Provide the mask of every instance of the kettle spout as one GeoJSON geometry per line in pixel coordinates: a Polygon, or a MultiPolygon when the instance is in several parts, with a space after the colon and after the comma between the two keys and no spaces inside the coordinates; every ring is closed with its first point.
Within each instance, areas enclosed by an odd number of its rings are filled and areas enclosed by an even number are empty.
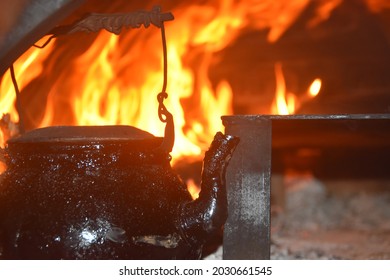
{"type": "Polygon", "coordinates": [[[181,236],[189,245],[194,246],[203,245],[207,240],[211,236],[220,230],[225,223],[227,218],[227,197],[225,179],[226,168],[235,149],[239,141],[239,138],[229,135],[224,135],[219,131],[215,136],[208,151],[206,153],[203,162],[201,188],[199,196],[196,200],[189,202],[180,205],[176,221],[176,226],[181,236]]]}

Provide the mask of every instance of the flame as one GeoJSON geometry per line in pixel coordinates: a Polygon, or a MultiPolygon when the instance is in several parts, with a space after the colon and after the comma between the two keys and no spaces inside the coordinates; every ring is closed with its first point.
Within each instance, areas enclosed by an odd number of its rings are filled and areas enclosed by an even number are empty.
{"type": "MultiPolygon", "coordinates": [[[[216,85],[211,84],[208,74],[218,52],[230,45],[243,31],[250,29],[268,30],[267,40],[272,43],[277,41],[289,28],[309,5],[316,5],[316,13],[307,24],[307,28],[312,28],[329,18],[331,14],[344,0],[321,0],[313,2],[308,0],[281,1],[267,0],[251,0],[245,1],[224,0],[206,2],[202,4],[180,5],[172,11],[175,16],[175,21],[166,25],[168,44],[168,98],[165,103],[169,111],[173,114],[175,123],[175,144],[172,152],[173,166],[182,156],[198,160],[211,141],[216,131],[223,130],[220,116],[233,114],[232,104],[233,92],[227,80],[222,80],[216,85]]],[[[158,136],[163,135],[164,125],[157,119],[157,108],[156,95],[161,89],[162,80],[161,47],[160,34],[149,30],[131,30],[122,32],[119,36],[103,31],[99,33],[89,48],[76,58],[58,60],[59,54],[53,55],[57,60],[50,59],[56,42],[52,42],[43,49],[31,48],[14,63],[16,78],[21,91],[42,73],[49,74],[55,63],[62,63],[57,81],[53,82],[47,95],[46,106],[43,117],[36,121],[36,128],[54,125],[106,125],[125,124],[135,126],[158,136]],[[66,114],[64,107],[71,109],[70,117],[61,117],[66,114]]],[[[316,78],[305,93],[300,95],[288,91],[281,63],[275,63],[276,86],[274,103],[271,110],[273,114],[294,114],[304,103],[318,95],[321,89],[321,79],[316,78]]],[[[2,77],[0,88],[0,114],[9,114],[9,124],[16,123],[20,120],[15,107],[15,93],[9,73],[2,77]]],[[[378,12],[389,5],[387,0],[365,0],[371,11],[378,12]]],[[[187,184],[191,194],[195,199],[199,191],[194,181],[189,180],[187,184]]],[[[4,147],[7,136],[0,131],[0,146],[4,147]]],[[[37,92],[41,91],[40,87],[33,89],[37,92]]]]}
{"type": "Polygon", "coordinates": [[[283,115],[287,115],[293,113],[295,109],[295,101],[293,97],[293,95],[289,94],[286,93],[286,87],[284,75],[283,75],[281,63],[276,63],[274,68],[275,70],[276,85],[274,105],[273,106],[272,113],[277,114],[283,115]]]}
{"type": "MultiPolygon", "coordinates": [[[[43,64],[44,61],[51,52],[52,46],[49,46],[43,50],[33,47],[32,47],[23,54],[14,64],[15,77],[19,88],[22,89],[34,79],[40,75],[44,69],[43,64]]],[[[10,73],[6,73],[1,79],[0,88],[0,115],[5,116],[5,115],[9,116],[9,120],[5,117],[1,120],[7,119],[7,127],[13,123],[18,123],[19,119],[19,116],[15,106],[15,100],[16,98],[14,86],[12,81],[10,73]]],[[[0,146],[3,147],[8,137],[4,133],[4,129],[6,130],[9,128],[4,128],[2,124],[2,130],[0,130],[0,146]]],[[[35,44],[39,45],[48,39],[45,36],[35,44]]]]}
{"type": "MultiPolygon", "coordinates": [[[[123,30],[119,36],[103,31],[99,33],[89,48],[83,53],[71,59],[54,50],[53,46],[61,42],[52,42],[43,49],[31,48],[16,61],[14,66],[19,87],[22,92],[34,79],[42,74],[49,75],[51,70],[56,76],[47,93],[46,106],[43,116],[36,120],[36,127],[56,125],[105,125],[126,124],[141,128],[158,136],[163,135],[164,125],[158,121],[156,95],[160,92],[162,83],[161,42],[160,34],[151,27],[146,30],[123,30]],[[52,65],[62,64],[56,68],[52,65]]],[[[223,130],[220,116],[233,114],[232,105],[233,92],[228,82],[223,80],[216,85],[211,83],[209,76],[210,67],[216,60],[216,54],[228,46],[244,31],[250,29],[268,30],[268,42],[276,42],[296,20],[312,1],[306,0],[285,1],[262,0],[237,1],[231,0],[202,2],[202,4],[179,5],[172,11],[175,16],[175,22],[166,24],[168,44],[168,98],[164,103],[175,118],[175,143],[172,155],[174,160],[184,157],[191,157],[198,159],[207,148],[216,131],[223,130]]],[[[281,64],[275,64],[276,82],[276,100],[279,110],[272,113],[287,114],[294,113],[303,101],[297,95],[287,91],[281,64]]],[[[18,122],[18,116],[14,106],[16,96],[8,73],[2,77],[0,92],[0,113],[9,113],[12,122],[18,122]]],[[[319,21],[324,20],[328,17],[341,0],[326,1],[322,0],[317,3],[319,21]]],[[[72,42],[75,47],[83,44],[83,39],[72,42]]],[[[38,94],[42,89],[38,86],[34,89],[38,94]]],[[[5,139],[0,139],[2,146],[5,139]]]]}
{"type": "MultiPolygon", "coordinates": [[[[118,36],[102,31],[87,51],[72,61],[71,65],[63,65],[71,68],[72,75],[67,76],[62,83],[54,83],[48,95],[46,111],[38,127],[58,124],[55,118],[58,106],[54,102],[58,101],[58,96],[70,98],[66,101],[73,107],[74,121],[69,125],[95,125],[128,124],[138,127],[156,135],[161,135],[164,130],[164,124],[160,123],[157,116],[157,106],[156,95],[161,90],[162,78],[162,69],[161,65],[139,77],[137,72],[127,73],[123,76],[118,76],[116,68],[123,69],[124,63],[119,60],[124,59],[116,55],[123,48],[120,44],[118,36]],[[134,85],[124,82],[134,80],[136,77],[134,85]]],[[[173,40],[168,40],[168,58],[169,66],[168,87],[169,97],[166,101],[166,105],[173,115],[175,122],[175,145],[171,156],[178,159],[184,156],[200,157],[215,132],[223,129],[220,119],[221,115],[231,114],[232,91],[227,81],[221,81],[214,91],[206,74],[201,74],[198,81],[199,89],[196,111],[199,117],[187,119],[181,101],[190,98],[194,90],[194,73],[187,67],[183,66],[183,56],[187,53],[185,47],[189,42],[180,40],[183,38],[173,36],[173,40]]],[[[50,48],[40,49],[31,48],[16,63],[15,70],[19,87],[23,89],[30,81],[42,73],[45,56],[40,55],[42,51],[46,54],[50,52],[50,48]]],[[[12,112],[12,122],[18,122],[18,116],[14,107],[15,95],[9,76],[5,76],[1,91],[6,93],[2,100],[2,109],[6,112],[12,112]]],[[[144,52],[150,52],[153,58],[150,64],[156,64],[156,58],[161,59],[161,49],[156,47],[157,35],[148,37],[151,47],[144,52]]],[[[206,69],[211,62],[211,56],[203,60],[202,64],[206,69]]],[[[141,49],[145,43],[141,42],[132,46],[135,49],[141,49]]],[[[204,41],[199,41],[202,46],[206,46],[204,41]]]]}
{"type": "Polygon", "coordinates": [[[321,87],[322,83],[321,79],[317,78],[312,82],[312,83],[309,88],[308,90],[308,94],[313,97],[317,96],[319,94],[321,87]]]}
{"type": "MultiPolygon", "coordinates": [[[[169,97],[166,101],[166,106],[175,117],[176,141],[172,155],[174,159],[184,156],[199,156],[206,148],[216,131],[223,129],[220,119],[221,115],[232,114],[232,90],[227,81],[221,81],[214,89],[208,78],[209,67],[213,62],[213,55],[227,46],[237,38],[241,32],[249,27],[257,29],[269,29],[268,40],[273,43],[285,32],[309,4],[309,0],[283,1],[259,0],[241,1],[226,0],[192,5],[180,5],[174,10],[175,22],[167,27],[169,72],[168,89],[169,97]],[[194,63],[201,66],[194,67],[194,63]]],[[[142,128],[156,135],[161,135],[163,131],[163,124],[159,123],[152,108],[156,106],[156,94],[160,91],[162,79],[161,52],[159,34],[133,35],[140,31],[123,32],[118,36],[101,31],[89,49],[70,63],[63,58],[63,72],[57,74],[65,78],[58,82],[53,83],[47,96],[47,104],[44,116],[37,122],[36,127],[65,124],[72,125],[91,125],[128,124],[142,128]],[[58,117],[66,114],[63,108],[67,106],[72,110],[71,117],[58,117]],[[137,58],[143,53],[148,53],[147,57],[137,58]]],[[[42,49],[31,48],[14,64],[19,86],[22,91],[30,81],[41,74],[45,60],[51,52],[54,42],[42,49]]],[[[14,107],[14,92],[9,76],[4,76],[1,87],[1,98],[0,103],[2,112],[10,112],[12,121],[17,123],[18,117],[14,107]]],[[[282,74],[278,73],[278,102],[284,114],[293,112],[296,103],[294,95],[288,93],[286,98],[282,98],[283,85],[282,74]]],[[[45,64],[46,69],[52,68],[45,64]]],[[[321,0],[320,5],[326,5],[321,0]]],[[[326,8],[327,13],[332,9],[326,8]]]]}
{"type": "Polygon", "coordinates": [[[344,0],[320,0],[319,2],[318,0],[318,5],[316,8],[316,16],[310,20],[307,24],[308,29],[309,28],[313,28],[322,22],[327,20],[331,15],[334,9],[338,7],[343,1],[344,0]]]}
{"type": "Polygon", "coordinates": [[[194,200],[198,198],[199,196],[200,191],[200,187],[197,185],[193,179],[190,179],[186,181],[187,187],[188,190],[194,200]]]}
{"type": "Polygon", "coordinates": [[[390,2],[387,0],[365,0],[366,4],[370,10],[374,13],[379,13],[386,9],[390,9],[390,2]]]}
{"type": "Polygon", "coordinates": [[[274,67],[275,71],[276,88],[274,100],[272,104],[271,110],[272,114],[285,115],[294,114],[304,103],[317,96],[321,90],[322,80],[319,78],[314,79],[304,96],[299,96],[293,93],[287,91],[286,84],[283,72],[281,63],[276,63],[274,67]]]}

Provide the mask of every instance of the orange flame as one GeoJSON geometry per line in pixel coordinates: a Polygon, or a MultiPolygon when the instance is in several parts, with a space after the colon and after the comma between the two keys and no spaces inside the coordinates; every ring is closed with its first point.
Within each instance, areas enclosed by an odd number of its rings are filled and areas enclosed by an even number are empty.
{"type": "MultiPolygon", "coordinates": [[[[306,0],[284,1],[264,0],[253,0],[245,1],[223,0],[201,4],[181,5],[172,11],[175,16],[174,24],[167,24],[168,50],[168,98],[165,103],[169,111],[173,114],[175,123],[175,143],[172,155],[174,162],[184,156],[199,159],[202,153],[208,146],[215,132],[223,129],[220,116],[233,114],[232,105],[233,93],[228,81],[222,81],[216,86],[211,84],[208,74],[215,53],[221,51],[230,44],[246,29],[268,29],[267,41],[276,42],[294,22],[312,1],[306,0]]],[[[53,83],[47,96],[47,104],[43,118],[37,121],[36,128],[54,125],[103,125],[126,124],[135,126],[161,137],[165,126],[157,119],[157,108],[156,95],[161,89],[162,75],[160,34],[136,30],[122,32],[119,37],[102,30],[86,52],[71,61],[61,60],[63,72],[58,73],[58,81],[53,83]],[[63,104],[70,107],[72,111],[72,119],[65,121],[57,116],[64,113],[63,104]]],[[[16,61],[14,65],[17,81],[21,91],[44,71],[50,71],[52,65],[59,62],[50,60],[54,42],[43,49],[31,48],[16,61]]],[[[292,114],[307,100],[319,93],[322,81],[316,78],[304,98],[287,91],[281,63],[275,66],[276,86],[275,105],[271,112],[275,114],[292,114]]],[[[17,123],[19,119],[14,106],[15,94],[8,72],[2,79],[0,87],[0,114],[9,113],[12,122],[17,123]]],[[[321,0],[314,5],[318,5],[318,14],[307,26],[312,27],[327,18],[342,0],[321,0]]],[[[366,0],[376,10],[378,0],[366,0]]],[[[4,146],[5,138],[0,131],[0,145],[4,146]]],[[[193,183],[189,182],[189,188],[196,189],[193,183]]],[[[36,92],[42,91],[36,87],[36,92]]]]}
{"type": "Polygon", "coordinates": [[[276,86],[275,95],[271,110],[272,114],[287,115],[294,114],[299,107],[309,100],[317,96],[320,92],[322,83],[321,79],[317,78],[312,82],[307,91],[305,95],[298,97],[295,93],[287,92],[286,85],[281,63],[275,63],[275,70],[276,86]]]}
{"type": "Polygon", "coordinates": [[[319,94],[321,87],[322,83],[321,79],[317,78],[312,82],[312,83],[309,88],[308,90],[308,94],[313,97],[317,96],[319,94]]]}
{"type": "Polygon", "coordinates": [[[195,183],[193,179],[188,179],[186,183],[187,184],[187,188],[193,199],[197,199],[199,196],[200,189],[198,185],[195,183]]]}
{"type": "MultiPolygon", "coordinates": [[[[199,157],[207,147],[216,131],[223,129],[219,116],[232,114],[232,90],[227,81],[222,81],[216,86],[211,84],[208,74],[215,53],[220,51],[231,43],[246,29],[268,29],[268,42],[276,42],[295,21],[311,1],[305,0],[287,1],[259,0],[239,1],[227,0],[191,5],[180,5],[172,11],[175,16],[174,24],[167,24],[168,48],[168,98],[165,103],[168,109],[174,115],[176,140],[172,155],[175,160],[183,156],[199,157]]],[[[164,130],[164,125],[160,123],[157,117],[156,94],[161,90],[162,76],[161,53],[161,38],[157,31],[124,31],[118,36],[101,31],[87,51],[71,61],[61,60],[62,66],[58,81],[53,83],[47,96],[47,106],[43,118],[37,121],[36,127],[64,124],[73,125],[88,125],[129,124],[161,136],[164,130]],[[72,119],[66,121],[57,117],[63,113],[63,103],[72,110],[72,119]]],[[[54,42],[43,49],[30,49],[15,62],[15,71],[21,92],[34,79],[53,64],[60,62],[49,60],[54,42]]],[[[293,94],[287,92],[281,65],[275,65],[275,73],[277,80],[277,97],[281,114],[293,113],[301,101],[293,94]]],[[[1,113],[10,113],[12,122],[18,122],[18,117],[14,107],[15,94],[9,75],[4,75],[1,85],[0,105],[1,113]]],[[[332,0],[336,4],[322,8],[328,15],[340,0],[332,0]]],[[[324,6],[326,1],[319,1],[319,7],[324,6]]]]}
{"type": "MultiPolygon", "coordinates": [[[[39,127],[55,125],[54,117],[55,98],[50,98],[56,93],[68,93],[69,102],[73,104],[75,121],[72,125],[94,125],[129,124],[139,127],[156,135],[161,135],[164,125],[157,119],[157,106],[156,95],[160,89],[162,81],[162,69],[157,69],[146,74],[140,87],[123,84],[126,79],[131,80],[132,76],[116,77],[115,64],[121,62],[112,60],[120,46],[119,37],[106,32],[101,32],[88,51],[73,61],[72,71],[74,75],[66,79],[62,84],[56,83],[51,89],[48,99],[47,109],[39,127]]],[[[194,74],[183,65],[180,50],[184,47],[175,42],[168,45],[169,78],[168,83],[169,97],[166,101],[166,105],[175,118],[176,135],[176,141],[172,155],[174,159],[183,156],[200,156],[215,132],[223,129],[220,119],[221,115],[232,113],[231,107],[232,93],[229,83],[222,81],[214,92],[205,74],[199,81],[200,86],[198,110],[200,117],[191,121],[186,120],[185,114],[180,101],[193,95],[194,81],[194,74]]],[[[47,55],[39,56],[40,52],[50,53],[50,47],[43,50],[32,48],[16,62],[15,70],[19,87],[22,88],[43,71],[42,63],[47,55]]],[[[9,76],[5,75],[2,84],[2,104],[1,108],[6,112],[11,112],[13,122],[18,122],[18,117],[14,107],[15,93],[9,76]]],[[[161,50],[156,48],[151,50],[157,52],[156,58],[161,50]]],[[[204,60],[203,65],[210,64],[209,60],[204,60]]],[[[133,48],[143,47],[140,45],[133,48]]]]}
{"type": "Polygon", "coordinates": [[[284,76],[282,71],[282,67],[280,63],[276,63],[275,66],[276,87],[274,104],[272,109],[272,113],[275,114],[286,115],[294,113],[295,109],[295,96],[286,92],[286,86],[284,76]]]}
{"type": "MultiPolygon", "coordinates": [[[[52,45],[42,50],[32,47],[21,56],[14,64],[15,75],[19,88],[23,88],[42,73],[43,69],[43,62],[51,52],[52,45]]],[[[15,123],[19,122],[19,116],[15,107],[15,101],[16,97],[14,88],[11,77],[8,72],[7,74],[3,76],[0,85],[0,115],[10,114],[10,122],[15,123]]],[[[7,138],[0,129],[0,146],[3,147],[7,138]]],[[[37,42],[38,46],[42,42],[47,41],[45,37],[37,42]]]]}

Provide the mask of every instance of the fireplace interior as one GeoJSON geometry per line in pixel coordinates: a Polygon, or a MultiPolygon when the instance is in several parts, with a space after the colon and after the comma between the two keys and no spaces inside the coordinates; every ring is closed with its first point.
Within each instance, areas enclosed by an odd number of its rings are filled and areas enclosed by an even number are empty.
{"type": "MultiPolygon", "coordinates": [[[[224,232],[209,242],[203,258],[342,259],[390,259],[390,174],[388,169],[390,156],[390,7],[388,1],[357,0],[281,1],[260,0],[246,1],[197,1],[189,3],[177,1],[99,1],[95,0],[75,1],[57,0],[58,7],[46,7],[41,0],[21,1],[4,1],[2,11],[6,13],[0,31],[0,53],[1,75],[0,108],[4,114],[1,127],[11,135],[22,118],[26,130],[55,125],[135,125],[157,134],[163,133],[161,127],[150,126],[147,120],[154,120],[155,94],[161,86],[161,41],[158,28],[124,29],[117,36],[104,31],[93,33],[78,33],[57,37],[42,49],[30,47],[55,27],[70,24],[86,13],[120,13],[152,8],[155,4],[174,14],[175,20],[166,24],[169,67],[168,107],[172,108],[178,131],[173,156],[173,166],[190,187],[200,185],[201,158],[216,131],[230,128],[222,123],[221,116],[266,119],[271,122],[270,130],[259,131],[259,135],[270,140],[253,159],[256,172],[269,172],[269,201],[251,201],[260,212],[254,214],[269,220],[261,230],[259,224],[248,225],[241,241],[225,235],[230,229],[240,226],[246,216],[239,211],[235,225],[229,219],[224,232]],[[20,107],[16,109],[15,93],[8,70],[13,63],[20,91],[20,107]],[[235,251],[239,243],[262,253],[251,252],[246,255],[235,251]],[[320,79],[320,87],[315,97],[309,95],[311,83],[320,79]],[[37,58],[32,64],[22,64],[35,54],[37,58]],[[181,142],[190,144],[181,149],[181,142]],[[270,205],[265,210],[258,205],[270,205]]],[[[231,205],[236,205],[240,191],[232,190],[228,196],[231,205]]],[[[260,144],[249,142],[247,149],[260,144]]],[[[256,183],[248,188],[263,188],[256,183]]],[[[246,129],[239,129],[246,138],[246,129]]]]}

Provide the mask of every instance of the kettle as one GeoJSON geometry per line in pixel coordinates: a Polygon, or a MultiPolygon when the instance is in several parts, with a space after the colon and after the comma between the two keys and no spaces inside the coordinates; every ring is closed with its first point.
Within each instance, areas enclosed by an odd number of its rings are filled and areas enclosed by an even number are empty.
{"type": "Polygon", "coordinates": [[[131,126],[122,126],[70,127],[72,126],[42,128],[27,132],[20,137],[9,140],[5,153],[7,169],[0,177],[0,259],[197,259],[201,257],[203,244],[220,230],[227,218],[227,198],[224,178],[227,164],[238,142],[238,138],[218,132],[205,155],[202,172],[201,191],[197,199],[193,200],[186,186],[170,166],[170,155],[159,148],[163,139],[131,126]]]}

